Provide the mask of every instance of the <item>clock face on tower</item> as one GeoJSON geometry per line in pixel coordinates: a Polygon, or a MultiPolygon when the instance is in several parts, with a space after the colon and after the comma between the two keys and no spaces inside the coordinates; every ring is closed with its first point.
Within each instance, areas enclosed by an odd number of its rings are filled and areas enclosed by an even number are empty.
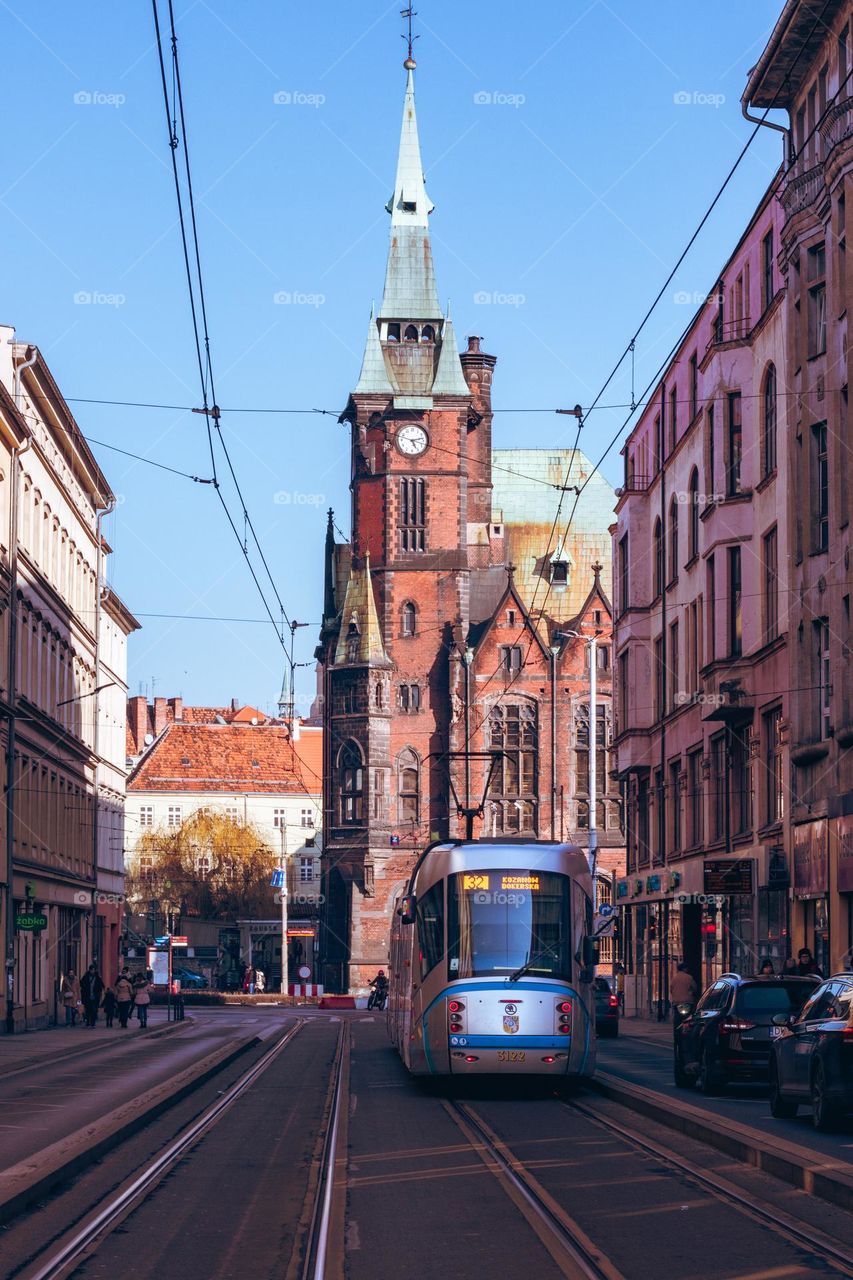
{"type": "Polygon", "coordinates": [[[403,455],[414,457],[423,454],[429,443],[426,431],[420,426],[416,424],[409,424],[402,427],[397,431],[396,438],[397,447],[403,455]]]}

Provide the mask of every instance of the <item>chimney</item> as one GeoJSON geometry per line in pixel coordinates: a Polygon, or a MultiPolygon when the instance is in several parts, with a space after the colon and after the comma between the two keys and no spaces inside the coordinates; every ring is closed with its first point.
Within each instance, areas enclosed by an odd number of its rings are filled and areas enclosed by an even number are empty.
{"type": "Polygon", "coordinates": [[[144,739],[147,729],[147,699],[143,696],[135,696],[128,699],[127,708],[127,720],[135,752],[141,752],[144,747],[144,739]]]}
{"type": "Polygon", "coordinates": [[[183,701],[179,696],[169,701],[173,711],[173,717],[174,721],[179,722],[183,721],[183,701]]]}
{"type": "Polygon", "coordinates": [[[155,697],[154,702],[154,734],[156,738],[166,728],[168,721],[168,700],[163,697],[155,697]]]}
{"type": "Polygon", "coordinates": [[[240,708],[240,704],[238,698],[232,698],[231,703],[231,709],[232,713],[236,713],[240,708]]]}

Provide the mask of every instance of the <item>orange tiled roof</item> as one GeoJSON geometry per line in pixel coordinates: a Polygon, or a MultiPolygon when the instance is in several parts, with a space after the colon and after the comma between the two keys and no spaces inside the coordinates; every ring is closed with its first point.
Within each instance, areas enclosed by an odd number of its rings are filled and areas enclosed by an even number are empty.
{"type": "MultiPolygon", "coordinates": [[[[131,772],[127,785],[130,792],[233,792],[318,794],[321,768],[315,768],[321,759],[321,747],[312,742],[304,756],[300,750],[303,739],[294,747],[285,728],[271,725],[213,724],[192,724],[173,722],[131,772]]],[[[323,736],[315,730],[309,740],[323,736]]]]}

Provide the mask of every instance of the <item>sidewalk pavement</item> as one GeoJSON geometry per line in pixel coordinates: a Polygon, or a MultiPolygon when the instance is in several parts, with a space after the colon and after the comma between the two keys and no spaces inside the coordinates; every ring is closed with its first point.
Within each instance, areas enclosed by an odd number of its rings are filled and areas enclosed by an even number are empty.
{"type": "Polygon", "coordinates": [[[123,1031],[116,1019],[112,1028],[106,1028],[102,1014],[95,1028],[87,1028],[80,1018],[72,1028],[61,1024],[43,1029],[0,1036],[0,1083],[6,1075],[30,1067],[36,1067],[48,1061],[71,1059],[105,1047],[157,1031],[162,1031],[168,1026],[180,1027],[192,1020],[171,1024],[167,1022],[167,1008],[150,1007],[147,1030],[142,1030],[134,1016],[123,1031]]]}
{"type": "Polygon", "coordinates": [[[621,1017],[619,1025],[619,1035],[652,1042],[668,1048],[672,1046],[673,1040],[673,1025],[671,1019],[662,1021],[630,1016],[621,1017]]]}

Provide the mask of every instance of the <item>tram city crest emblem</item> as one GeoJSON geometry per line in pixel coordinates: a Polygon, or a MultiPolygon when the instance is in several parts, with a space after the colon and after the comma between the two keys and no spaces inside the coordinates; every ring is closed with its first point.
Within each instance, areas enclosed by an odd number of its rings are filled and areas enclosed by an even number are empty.
{"type": "Polygon", "coordinates": [[[505,1010],[503,1017],[503,1028],[506,1034],[516,1034],[519,1029],[519,1015],[515,1012],[508,1012],[505,1010]]]}

